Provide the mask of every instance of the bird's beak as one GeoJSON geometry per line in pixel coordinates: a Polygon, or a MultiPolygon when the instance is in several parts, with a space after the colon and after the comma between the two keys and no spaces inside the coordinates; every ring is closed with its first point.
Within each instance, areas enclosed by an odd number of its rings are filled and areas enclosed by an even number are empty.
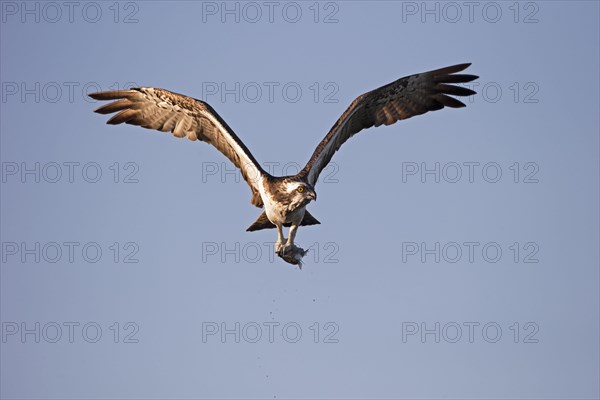
{"type": "Polygon", "coordinates": [[[317,199],[317,195],[316,192],[313,191],[309,193],[309,198],[310,198],[314,201],[318,200],[317,199]]]}

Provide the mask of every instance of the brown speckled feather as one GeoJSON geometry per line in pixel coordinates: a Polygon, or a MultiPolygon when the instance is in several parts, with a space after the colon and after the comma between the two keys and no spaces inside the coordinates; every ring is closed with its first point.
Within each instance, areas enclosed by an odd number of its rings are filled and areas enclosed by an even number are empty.
{"type": "Polygon", "coordinates": [[[119,124],[123,123],[135,125],[164,132],[170,132],[175,136],[181,138],[186,137],[192,141],[199,140],[211,144],[227,157],[241,171],[242,175],[251,188],[252,192],[251,203],[261,208],[263,204],[258,187],[258,182],[264,172],[258,163],[243,143],[232,130],[210,105],[200,100],[158,88],[132,88],[134,89],[91,93],[91,97],[97,100],[117,100],[101,107],[94,111],[103,114],[118,113],[108,120],[107,124],[119,124]]]}
{"type": "Polygon", "coordinates": [[[351,137],[362,130],[374,126],[389,125],[403,119],[448,107],[457,108],[466,106],[462,102],[447,95],[464,96],[475,94],[473,90],[463,87],[450,85],[447,83],[466,83],[478,78],[476,75],[454,74],[467,68],[471,63],[466,63],[405,77],[362,95],[355,99],[334,125],[327,135],[319,144],[306,166],[298,175],[312,185],[315,185],[321,172],[328,164],[336,151],[351,137]]]}

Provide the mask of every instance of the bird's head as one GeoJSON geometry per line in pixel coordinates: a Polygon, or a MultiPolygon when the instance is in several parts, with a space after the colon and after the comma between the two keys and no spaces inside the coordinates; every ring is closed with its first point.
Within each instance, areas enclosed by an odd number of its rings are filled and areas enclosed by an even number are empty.
{"type": "Polygon", "coordinates": [[[299,181],[291,181],[286,186],[286,190],[288,195],[290,199],[290,205],[294,208],[306,206],[308,204],[312,201],[317,199],[317,195],[315,191],[313,186],[305,182],[299,181]]]}

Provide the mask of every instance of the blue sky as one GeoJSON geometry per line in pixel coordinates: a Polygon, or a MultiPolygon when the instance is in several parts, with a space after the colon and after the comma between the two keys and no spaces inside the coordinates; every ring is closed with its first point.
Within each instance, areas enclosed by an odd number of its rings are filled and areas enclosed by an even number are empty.
{"type": "Polygon", "coordinates": [[[3,1],[1,27],[1,282],[1,398],[520,398],[599,398],[599,92],[599,6],[597,2],[450,2],[169,2],[163,1],[46,3],[3,1]],[[322,225],[299,229],[297,244],[310,249],[301,272],[271,254],[276,231],[244,232],[261,212],[250,204],[250,192],[228,161],[212,147],[135,127],[105,125],[106,118],[91,112],[99,105],[85,96],[87,92],[135,86],[161,87],[208,101],[238,134],[262,164],[279,176],[303,166],[320,140],[355,96],[404,76],[462,62],[473,62],[468,72],[481,76],[465,109],[440,111],[361,133],[344,145],[317,189],[319,200],[308,207],[322,225]]]}

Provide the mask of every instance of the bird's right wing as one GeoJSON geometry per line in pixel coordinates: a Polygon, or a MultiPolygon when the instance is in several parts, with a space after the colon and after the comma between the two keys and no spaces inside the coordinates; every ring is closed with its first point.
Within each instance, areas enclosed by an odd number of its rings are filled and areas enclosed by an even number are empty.
{"type": "Polygon", "coordinates": [[[185,137],[193,141],[198,140],[211,144],[231,161],[240,170],[243,177],[252,190],[252,204],[258,207],[263,206],[258,186],[264,172],[245,145],[210,105],[200,100],[158,88],[134,88],[129,90],[122,90],[91,93],[91,97],[97,100],[118,100],[98,108],[95,112],[102,114],[118,113],[108,120],[107,124],[118,124],[125,123],[165,132],[169,131],[175,136],[180,138],[185,137]]]}
{"type": "Polygon", "coordinates": [[[363,130],[374,126],[389,125],[403,119],[448,107],[457,108],[464,107],[466,104],[448,95],[461,96],[468,96],[476,93],[468,88],[449,84],[469,82],[479,77],[474,75],[462,74],[454,74],[467,68],[470,64],[466,63],[452,66],[405,77],[362,95],[356,98],[335,124],[318,146],[307,164],[299,174],[306,179],[311,185],[315,185],[321,172],[327,165],[335,153],[350,137],[363,130]]]}

